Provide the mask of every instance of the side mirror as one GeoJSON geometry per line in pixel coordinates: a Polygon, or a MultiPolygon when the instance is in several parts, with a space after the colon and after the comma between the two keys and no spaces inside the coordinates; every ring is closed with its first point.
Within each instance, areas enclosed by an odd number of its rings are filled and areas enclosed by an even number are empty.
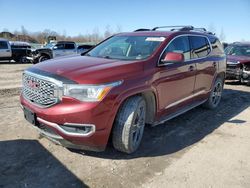
{"type": "Polygon", "coordinates": [[[183,53],[172,52],[168,52],[165,56],[161,61],[163,64],[167,64],[178,63],[184,62],[184,57],[183,53]]]}

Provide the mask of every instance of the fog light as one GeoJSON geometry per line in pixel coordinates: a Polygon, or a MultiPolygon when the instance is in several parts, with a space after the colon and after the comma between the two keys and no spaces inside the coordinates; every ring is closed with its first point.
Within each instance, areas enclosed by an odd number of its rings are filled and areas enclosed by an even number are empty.
{"type": "Polygon", "coordinates": [[[93,133],[91,132],[95,132],[95,126],[91,124],[77,124],[65,123],[65,124],[60,126],[62,129],[69,133],[73,133],[87,135],[93,133]]]}

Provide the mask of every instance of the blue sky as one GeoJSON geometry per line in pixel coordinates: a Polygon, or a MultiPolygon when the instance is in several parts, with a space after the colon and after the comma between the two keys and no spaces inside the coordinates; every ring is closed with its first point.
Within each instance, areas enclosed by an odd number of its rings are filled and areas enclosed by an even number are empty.
{"type": "Polygon", "coordinates": [[[89,1],[85,0],[21,0],[0,0],[0,31],[7,28],[9,31],[20,30],[22,25],[28,30],[34,32],[46,29],[50,29],[69,36],[91,33],[97,29],[102,33],[108,24],[115,31],[118,25],[124,31],[131,31],[140,28],[151,28],[155,26],[168,25],[193,25],[197,27],[215,28],[218,36],[220,35],[222,28],[228,42],[245,40],[250,41],[250,0],[211,0],[207,1],[197,0],[186,0],[178,1],[160,0],[156,1],[152,0],[93,0],[89,1]]]}

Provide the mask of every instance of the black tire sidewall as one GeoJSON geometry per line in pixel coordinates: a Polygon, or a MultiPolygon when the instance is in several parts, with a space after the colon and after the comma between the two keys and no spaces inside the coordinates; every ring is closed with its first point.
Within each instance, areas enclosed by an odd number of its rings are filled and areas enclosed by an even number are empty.
{"type": "Polygon", "coordinates": [[[118,150],[122,152],[128,153],[132,153],[136,151],[140,145],[143,135],[145,123],[146,113],[146,103],[143,97],[139,96],[134,96],[129,98],[123,103],[119,109],[115,120],[113,129],[112,134],[112,138],[113,146],[118,150]],[[136,113],[139,109],[143,104],[144,108],[144,123],[141,131],[141,137],[137,145],[135,146],[134,147],[133,141],[133,137],[132,128],[136,113]],[[130,116],[132,115],[133,117],[130,116]]]}
{"type": "Polygon", "coordinates": [[[220,97],[219,102],[217,102],[216,106],[213,102],[212,95],[213,97],[213,92],[218,83],[220,82],[222,89],[223,92],[224,83],[223,85],[223,80],[221,78],[217,78],[213,85],[212,90],[211,90],[209,98],[207,102],[206,101],[206,106],[211,109],[215,109],[219,104],[221,100],[222,97],[220,97]]]}

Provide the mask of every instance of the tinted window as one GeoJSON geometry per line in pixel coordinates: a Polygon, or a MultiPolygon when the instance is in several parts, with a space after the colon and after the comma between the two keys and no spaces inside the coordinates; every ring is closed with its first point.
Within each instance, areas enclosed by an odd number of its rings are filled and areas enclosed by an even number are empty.
{"type": "Polygon", "coordinates": [[[189,40],[187,36],[181,36],[183,37],[179,37],[173,40],[168,46],[164,53],[162,59],[166,54],[166,53],[170,52],[174,52],[181,53],[184,55],[184,59],[186,60],[190,60],[190,49],[189,40]]]}
{"type": "Polygon", "coordinates": [[[214,38],[210,39],[210,40],[213,51],[213,53],[218,54],[224,54],[224,49],[222,45],[218,39],[217,38],[214,38]]]}
{"type": "Polygon", "coordinates": [[[55,45],[56,49],[64,49],[64,44],[57,44],[55,45]]]}
{"type": "Polygon", "coordinates": [[[65,49],[74,49],[75,47],[76,46],[72,43],[66,43],[65,45],[65,49]]]}
{"type": "Polygon", "coordinates": [[[208,40],[204,37],[196,36],[190,36],[190,40],[192,51],[192,57],[193,59],[198,58],[206,57],[210,52],[211,51],[208,40]]]}
{"type": "Polygon", "coordinates": [[[0,49],[8,49],[8,46],[6,41],[0,41],[0,49]]]}

